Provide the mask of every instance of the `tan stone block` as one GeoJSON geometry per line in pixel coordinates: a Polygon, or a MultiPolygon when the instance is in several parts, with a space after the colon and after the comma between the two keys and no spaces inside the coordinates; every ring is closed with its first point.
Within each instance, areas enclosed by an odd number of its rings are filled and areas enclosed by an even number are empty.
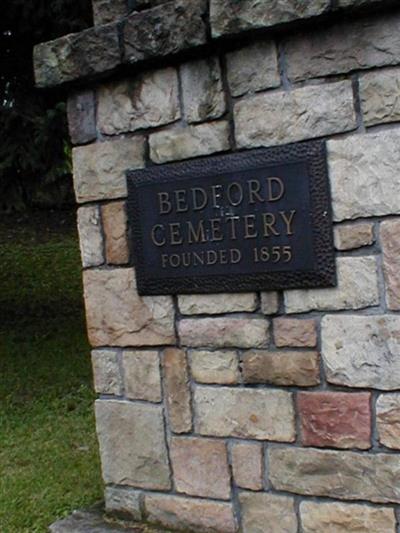
{"type": "Polygon", "coordinates": [[[271,352],[262,350],[245,352],[242,357],[242,365],[243,379],[245,383],[264,383],[285,386],[314,386],[320,383],[319,354],[316,352],[271,352]]]}
{"type": "Polygon", "coordinates": [[[251,312],[255,310],[257,305],[257,298],[255,293],[220,293],[218,294],[205,294],[183,295],[178,296],[178,302],[181,313],[185,315],[200,314],[220,314],[234,312],[251,312]]]}
{"type": "Polygon", "coordinates": [[[175,483],[177,492],[183,493],[188,495],[219,499],[230,499],[230,475],[228,465],[227,452],[225,442],[213,439],[183,438],[176,437],[172,439],[170,446],[170,454],[175,483]]]}
{"type": "Polygon", "coordinates": [[[277,347],[315,347],[317,343],[317,339],[316,322],[311,319],[301,319],[279,318],[273,319],[274,337],[275,343],[277,347]]]}
{"type": "Polygon", "coordinates": [[[279,309],[279,296],[277,292],[262,292],[261,295],[261,308],[262,312],[266,315],[271,315],[277,313],[279,309]]]}
{"type": "Polygon", "coordinates": [[[303,495],[324,496],[349,500],[365,500],[379,503],[400,502],[400,493],[397,481],[400,474],[400,457],[393,454],[370,454],[340,450],[340,451],[321,450],[312,448],[282,447],[268,449],[269,475],[273,488],[303,495]]]}
{"type": "Polygon", "coordinates": [[[365,125],[371,125],[399,121],[400,117],[400,105],[397,96],[400,90],[400,69],[396,68],[390,68],[369,72],[361,75],[359,81],[361,106],[365,125]]]}
{"type": "Polygon", "coordinates": [[[176,161],[211,154],[218,152],[229,150],[230,146],[229,137],[229,124],[225,121],[213,122],[182,128],[175,128],[162,131],[152,134],[149,141],[150,145],[150,156],[151,160],[158,164],[170,161],[176,161]]]}
{"type": "Polygon", "coordinates": [[[268,320],[257,318],[220,317],[222,318],[212,318],[184,319],[179,322],[178,329],[182,344],[186,346],[218,348],[241,347],[246,348],[253,347],[262,347],[266,346],[269,340],[268,325],[268,320]]]}
{"type": "Polygon", "coordinates": [[[123,197],[127,195],[126,177],[125,173],[127,169],[136,169],[144,167],[144,140],[141,136],[130,139],[121,138],[117,140],[101,142],[83,146],[75,147],[73,151],[74,183],[76,198],[78,202],[84,202],[102,199],[110,199],[123,197]]]}
{"type": "Polygon", "coordinates": [[[98,127],[102,133],[112,135],[124,132],[135,131],[139,129],[152,128],[171,123],[180,118],[180,111],[178,99],[178,79],[176,70],[170,67],[165,69],[143,73],[131,79],[101,85],[98,94],[98,127]]]}
{"type": "Polygon", "coordinates": [[[234,480],[237,486],[243,488],[257,491],[263,489],[263,453],[262,444],[254,443],[244,443],[234,443],[232,446],[232,468],[234,480]]]}
{"type": "Polygon", "coordinates": [[[105,236],[105,251],[107,263],[117,265],[129,263],[129,253],[127,237],[127,217],[125,209],[125,202],[114,202],[103,205],[101,209],[102,215],[103,228],[105,236]]]}
{"type": "Polygon", "coordinates": [[[119,368],[118,359],[118,350],[105,349],[101,350],[92,350],[92,364],[94,379],[94,387],[96,392],[103,394],[112,394],[117,396],[122,394],[122,381],[119,368]]]}
{"type": "Polygon", "coordinates": [[[315,502],[303,501],[300,505],[300,513],[303,533],[319,533],[323,532],[328,533],[368,533],[372,532],[387,533],[395,533],[396,529],[396,521],[393,509],[382,507],[376,507],[354,504],[346,504],[338,502],[327,503],[325,502],[315,502]]]}
{"type": "Polygon", "coordinates": [[[161,402],[162,398],[159,355],[157,351],[146,351],[124,350],[122,359],[124,375],[124,382],[125,394],[127,398],[155,402],[161,402]]]}
{"type": "Polygon", "coordinates": [[[342,251],[349,250],[371,245],[375,242],[373,227],[373,223],[359,223],[355,224],[342,224],[334,227],[334,240],[336,249],[342,251]]]}
{"type": "Polygon", "coordinates": [[[400,449],[400,394],[384,394],[379,396],[376,405],[376,415],[378,435],[380,443],[392,449],[400,449]]]}
{"type": "Polygon", "coordinates": [[[386,289],[386,299],[389,310],[400,310],[400,219],[395,219],[382,222],[380,228],[380,232],[383,256],[383,265],[386,289]]]}
{"type": "Polygon", "coordinates": [[[83,273],[84,290],[89,341],[94,346],[146,346],[171,344],[175,342],[173,301],[170,296],[141,297],[137,294],[135,274],[133,269],[116,269],[114,270],[88,270],[83,273]]]}
{"type": "Polygon", "coordinates": [[[145,496],[145,505],[147,513],[147,518],[149,522],[159,524],[165,527],[177,529],[186,529],[189,531],[197,531],[227,533],[236,533],[237,529],[237,524],[233,512],[232,504],[228,503],[194,498],[187,498],[171,495],[147,494],[145,496]]]}
{"type": "Polygon", "coordinates": [[[110,483],[118,485],[128,485],[141,488],[160,490],[167,490],[171,488],[168,457],[165,439],[162,407],[150,404],[135,404],[131,402],[108,400],[97,400],[96,405],[96,423],[99,442],[103,476],[105,483],[110,483]]]}
{"type": "Polygon", "coordinates": [[[239,496],[242,517],[243,533],[297,533],[298,529],[294,505],[294,499],[286,496],[262,493],[242,492],[239,496]]]}
{"type": "Polygon", "coordinates": [[[200,383],[228,384],[236,384],[239,379],[238,357],[236,353],[232,351],[212,351],[194,350],[190,352],[191,366],[191,373],[194,380],[200,383]]]}
{"type": "Polygon", "coordinates": [[[280,390],[247,389],[223,387],[219,388],[202,386],[197,386],[194,395],[194,403],[196,415],[195,424],[196,433],[209,436],[249,438],[259,440],[268,440],[286,442],[292,442],[295,438],[294,412],[291,393],[280,390]]]}
{"type": "Polygon", "coordinates": [[[106,513],[140,521],[142,519],[142,515],[140,505],[141,493],[137,491],[128,488],[108,486],[105,490],[105,505],[106,513]]]}
{"type": "Polygon", "coordinates": [[[191,400],[191,396],[185,351],[173,348],[170,348],[165,351],[163,361],[166,400],[167,404],[169,421],[172,431],[176,433],[185,433],[191,431],[192,427],[191,400]]]}
{"type": "Polygon", "coordinates": [[[377,268],[376,257],[372,256],[366,256],[364,257],[343,257],[337,258],[337,287],[333,288],[298,290],[285,291],[284,295],[286,311],[288,313],[301,313],[313,310],[321,311],[328,310],[363,309],[364,308],[379,305],[378,273],[377,268]]]}
{"type": "Polygon", "coordinates": [[[79,237],[82,265],[84,267],[98,266],[104,263],[103,246],[103,239],[101,226],[100,211],[99,206],[85,206],[79,208],[77,214],[77,221],[79,237]]]}

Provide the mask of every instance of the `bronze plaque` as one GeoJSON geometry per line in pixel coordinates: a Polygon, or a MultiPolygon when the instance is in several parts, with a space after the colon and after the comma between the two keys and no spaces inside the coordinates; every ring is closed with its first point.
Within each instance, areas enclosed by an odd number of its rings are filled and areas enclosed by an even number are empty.
{"type": "Polygon", "coordinates": [[[230,292],[335,286],[336,281],[335,262],[333,248],[331,214],[325,143],[317,141],[198,159],[194,161],[156,166],[128,172],[128,213],[130,222],[133,263],[135,267],[139,293],[143,295],[186,293],[230,292]]]}

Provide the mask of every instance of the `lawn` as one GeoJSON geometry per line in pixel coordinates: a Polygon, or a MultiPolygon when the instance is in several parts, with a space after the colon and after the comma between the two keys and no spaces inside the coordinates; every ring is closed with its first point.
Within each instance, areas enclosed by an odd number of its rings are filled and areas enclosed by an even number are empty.
{"type": "Polygon", "coordinates": [[[87,506],[101,499],[101,481],[92,407],[94,398],[92,388],[89,349],[86,338],[82,300],[80,261],[73,217],[68,212],[50,214],[32,214],[26,217],[8,217],[0,222],[0,529],[2,533],[45,532],[49,524],[60,517],[69,514],[74,508],[87,506]]]}

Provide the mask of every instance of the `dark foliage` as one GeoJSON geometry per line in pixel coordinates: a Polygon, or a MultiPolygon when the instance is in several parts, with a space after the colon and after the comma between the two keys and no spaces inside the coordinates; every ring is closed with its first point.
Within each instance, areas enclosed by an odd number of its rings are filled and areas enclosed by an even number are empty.
{"type": "Polygon", "coordinates": [[[2,0],[0,22],[0,212],[23,208],[48,201],[62,203],[66,200],[70,190],[70,146],[68,138],[65,113],[65,95],[57,91],[47,92],[35,90],[32,59],[33,46],[38,43],[47,41],[69,33],[79,31],[92,25],[91,0],[2,0]]]}

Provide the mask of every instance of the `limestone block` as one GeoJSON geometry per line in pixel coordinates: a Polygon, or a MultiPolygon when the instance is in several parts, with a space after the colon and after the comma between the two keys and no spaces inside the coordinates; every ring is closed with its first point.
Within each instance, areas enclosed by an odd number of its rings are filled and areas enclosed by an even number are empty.
{"type": "Polygon", "coordinates": [[[255,443],[237,442],[232,445],[231,455],[232,453],[232,468],[234,480],[237,486],[243,488],[257,491],[263,489],[263,449],[261,443],[255,443]]]}
{"type": "Polygon", "coordinates": [[[371,397],[370,393],[313,392],[300,392],[297,397],[298,412],[300,416],[302,444],[306,446],[367,449],[371,447],[371,414],[370,403],[371,397]]]}
{"type": "Polygon", "coordinates": [[[320,382],[319,355],[317,352],[303,352],[299,351],[293,352],[270,352],[260,350],[245,352],[242,357],[242,366],[243,378],[245,383],[263,383],[284,386],[315,386],[320,382]]]}
{"type": "Polygon", "coordinates": [[[380,443],[389,448],[400,450],[400,394],[383,394],[378,397],[376,405],[376,414],[378,434],[380,443]]]}
{"type": "Polygon", "coordinates": [[[332,197],[333,215],[336,221],[374,216],[380,216],[400,213],[400,191],[398,185],[398,175],[400,171],[400,154],[398,147],[400,140],[400,134],[396,129],[372,134],[352,136],[342,140],[334,140],[328,141],[328,154],[332,197]]]}
{"type": "Polygon", "coordinates": [[[380,228],[380,233],[383,256],[383,267],[385,279],[386,293],[386,299],[387,305],[390,310],[400,310],[400,219],[395,219],[382,222],[380,228]]]}
{"type": "Polygon", "coordinates": [[[222,441],[211,439],[187,438],[176,437],[172,439],[170,446],[170,454],[175,483],[177,492],[186,494],[188,495],[219,499],[230,499],[230,475],[229,471],[226,444],[222,441]]]}
{"type": "Polygon", "coordinates": [[[219,384],[236,384],[239,380],[239,376],[238,359],[237,354],[233,351],[214,351],[192,350],[190,354],[191,364],[191,373],[194,380],[200,383],[219,384]]]}
{"type": "Polygon", "coordinates": [[[251,312],[255,310],[257,305],[257,300],[256,293],[222,293],[218,294],[209,294],[179,295],[178,301],[180,312],[185,315],[202,314],[219,314],[235,312],[251,312]]]}
{"type": "Polygon", "coordinates": [[[99,442],[103,476],[105,483],[111,483],[119,485],[128,485],[141,488],[160,490],[169,490],[171,485],[167,451],[165,440],[162,407],[150,404],[137,404],[130,402],[107,400],[97,400],[96,405],[96,417],[97,431],[99,442]]]}
{"type": "Polygon", "coordinates": [[[294,506],[294,499],[286,496],[271,494],[264,494],[248,492],[242,492],[239,496],[243,526],[243,533],[297,533],[298,530],[297,519],[294,506]]]}
{"type": "Polygon", "coordinates": [[[228,122],[222,121],[202,124],[183,128],[176,128],[155,133],[150,136],[150,157],[154,162],[159,164],[170,161],[187,159],[223,151],[229,150],[230,146],[229,137],[229,126],[228,122]]]}
{"type": "Polygon", "coordinates": [[[147,128],[152,128],[171,123],[180,118],[180,112],[178,98],[178,80],[176,68],[169,67],[164,69],[147,72],[125,80],[102,85],[98,91],[98,127],[101,132],[110,135],[147,128]]]}
{"type": "Polygon", "coordinates": [[[359,309],[379,305],[379,299],[378,276],[376,259],[373,255],[363,257],[343,257],[337,258],[337,287],[333,288],[298,290],[285,291],[284,295],[286,310],[287,313],[299,313],[314,310],[320,311],[329,310],[359,309]]]}
{"type": "Polygon", "coordinates": [[[201,386],[195,388],[194,401],[196,415],[195,426],[196,432],[209,436],[249,438],[259,440],[268,440],[286,442],[292,442],[295,438],[294,413],[291,393],[282,390],[246,389],[224,387],[220,388],[201,386]]]}
{"type": "Polygon", "coordinates": [[[178,330],[181,341],[184,346],[199,347],[221,348],[240,347],[245,348],[266,346],[269,340],[268,325],[267,319],[240,317],[220,317],[214,318],[184,319],[179,321],[178,330]]]}
{"type": "Polygon", "coordinates": [[[133,269],[116,269],[114,270],[86,270],[83,275],[87,322],[89,340],[93,346],[145,346],[172,344],[175,340],[174,325],[174,314],[172,298],[168,296],[140,297],[136,291],[136,281],[133,269]]]}
{"type": "Polygon", "coordinates": [[[400,388],[400,317],[396,315],[385,315],[363,316],[347,315],[343,316],[335,315],[326,315],[322,321],[322,355],[328,382],[340,385],[355,387],[368,387],[385,390],[391,390],[400,388]]]}
{"type": "Polygon", "coordinates": [[[127,15],[128,13],[128,0],[92,0],[94,25],[100,25],[109,23],[119,19],[127,15]]]}
{"type": "Polygon", "coordinates": [[[335,248],[338,250],[343,251],[355,249],[373,244],[375,241],[373,223],[357,223],[355,224],[344,224],[336,225],[334,229],[334,236],[335,248]]]}
{"type": "Polygon", "coordinates": [[[278,67],[277,52],[275,45],[273,41],[264,41],[255,43],[227,54],[226,58],[227,62],[227,74],[230,91],[233,96],[240,96],[249,92],[254,92],[270,88],[279,87],[280,83],[280,79],[278,67]]]}
{"type": "Polygon", "coordinates": [[[271,146],[315,138],[351,130],[357,127],[353,105],[353,95],[350,81],[342,81],[322,85],[309,86],[288,91],[268,92],[237,102],[234,107],[235,130],[238,147],[247,148],[262,146],[271,146]]]}
{"type": "Polygon", "coordinates": [[[94,93],[91,89],[82,91],[76,92],[69,97],[67,103],[67,107],[68,125],[70,137],[73,144],[82,144],[94,140],[96,137],[96,129],[95,106],[94,93]]]}
{"type": "Polygon", "coordinates": [[[158,351],[126,350],[123,353],[122,362],[124,377],[125,394],[127,398],[132,399],[143,400],[153,402],[160,402],[162,399],[160,371],[160,363],[158,351]]]}
{"type": "Polygon", "coordinates": [[[110,486],[105,488],[105,508],[107,513],[109,514],[121,516],[140,521],[142,519],[142,515],[140,507],[140,492],[131,489],[120,487],[114,487],[110,486]]]}
{"type": "Polygon", "coordinates": [[[99,206],[95,205],[80,207],[77,213],[77,221],[79,237],[82,265],[84,267],[98,266],[104,263],[103,246],[104,248],[101,224],[100,211],[99,206]]]}
{"type": "Polygon", "coordinates": [[[393,454],[370,454],[347,451],[332,451],[309,448],[281,447],[268,449],[270,480],[275,489],[304,495],[323,496],[348,500],[365,500],[379,503],[400,502],[400,491],[397,481],[400,474],[400,457],[393,454]]]}
{"type": "Polygon", "coordinates": [[[122,383],[118,361],[118,351],[111,349],[104,349],[100,350],[92,350],[92,363],[94,379],[94,387],[96,392],[102,394],[112,394],[118,396],[122,394],[122,383]]]}
{"type": "Polygon", "coordinates": [[[400,120],[400,103],[397,96],[400,90],[400,69],[396,68],[382,70],[372,71],[362,75],[360,78],[360,98],[364,121],[365,126],[383,123],[394,122],[400,120]]]}
{"type": "Polygon", "coordinates": [[[145,504],[148,521],[154,523],[170,528],[179,529],[185,528],[189,531],[203,531],[207,532],[236,533],[237,529],[237,524],[233,512],[232,504],[228,503],[202,499],[192,498],[187,498],[171,495],[152,494],[148,493],[145,496],[145,504]]]}
{"type": "Polygon", "coordinates": [[[77,202],[86,202],[95,200],[125,197],[127,193],[126,178],[125,174],[127,169],[136,169],[144,167],[144,139],[140,136],[133,139],[121,138],[115,141],[109,141],[73,148],[74,185],[77,202]]]}
{"type": "Polygon", "coordinates": [[[317,343],[316,321],[309,319],[301,319],[281,318],[281,317],[273,320],[274,337],[275,343],[277,347],[315,347],[317,343]]]}
{"type": "Polygon", "coordinates": [[[192,430],[191,395],[185,351],[177,349],[170,348],[165,351],[163,362],[164,377],[166,401],[167,403],[169,423],[173,432],[178,433],[185,433],[192,430]]]}
{"type": "Polygon", "coordinates": [[[276,314],[279,309],[279,296],[277,292],[262,292],[261,295],[261,309],[264,314],[269,315],[276,314]]]}
{"type": "Polygon", "coordinates": [[[382,533],[395,533],[396,529],[396,521],[393,509],[382,507],[376,507],[354,504],[346,504],[338,502],[327,503],[325,502],[319,502],[303,501],[300,505],[300,514],[303,533],[318,533],[322,532],[329,533],[368,533],[372,531],[382,533]]]}
{"type": "Polygon", "coordinates": [[[221,71],[218,58],[214,57],[194,61],[182,64],[181,71],[182,94],[185,117],[189,123],[201,122],[206,120],[218,118],[225,113],[226,109],[225,97],[223,89],[221,71]]]}
{"type": "Polygon", "coordinates": [[[104,235],[105,235],[105,250],[106,260],[108,264],[125,264],[129,262],[129,253],[127,237],[127,217],[125,209],[125,202],[114,202],[110,203],[104,204],[101,207],[101,211],[104,235]]]}

